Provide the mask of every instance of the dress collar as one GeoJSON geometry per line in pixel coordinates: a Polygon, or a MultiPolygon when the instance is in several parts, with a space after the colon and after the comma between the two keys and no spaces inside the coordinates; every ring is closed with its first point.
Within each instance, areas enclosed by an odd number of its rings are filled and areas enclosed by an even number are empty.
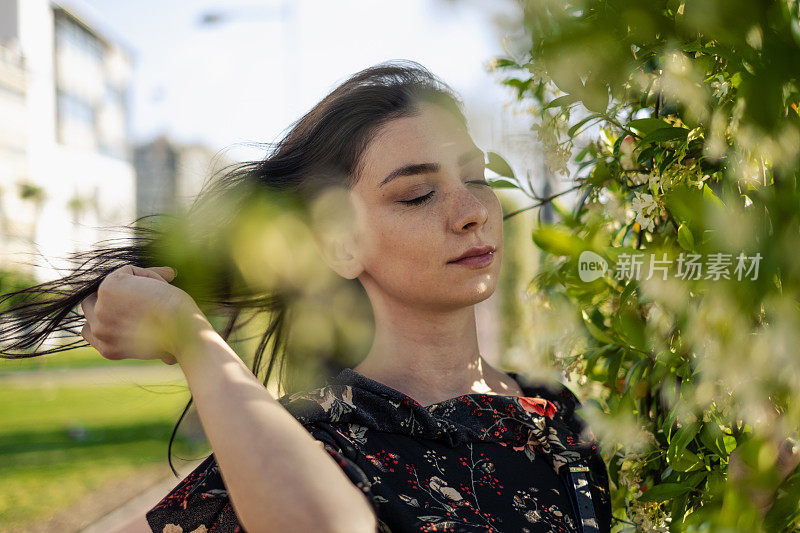
{"type": "Polygon", "coordinates": [[[382,383],[371,379],[349,368],[345,368],[336,376],[327,379],[325,386],[316,389],[285,395],[278,400],[303,424],[352,424],[387,433],[392,433],[439,441],[451,447],[473,441],[494,442],[520,450],[530,450],[545,457],[557,473],[563,465],[591,454],[598,443],[592,441],[581,441],[579,433],[584,427],[583,422],[575,418],[576,397],[563,384],[531,383],[515,372],[508,373],[520,386],[525,396],[470,393],[425,406],[405,394],[382,383]]]}

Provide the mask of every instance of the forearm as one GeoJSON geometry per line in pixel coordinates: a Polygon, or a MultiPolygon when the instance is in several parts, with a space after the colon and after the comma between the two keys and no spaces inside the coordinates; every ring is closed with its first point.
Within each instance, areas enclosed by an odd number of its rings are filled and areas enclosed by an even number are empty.
{"type": "Polygon", "coordinates": [[[373,510],[365,497],[350,481],[335,462],[292,415],[270,394],[235,353],[207,322],[200,311],[191,313],[189,333],[174,354],[185,375],[204,429],[213,450],[236,513],[246,530],[252,533],[280,531],[366,531],[374,533],[376,526],[373,510]]]}

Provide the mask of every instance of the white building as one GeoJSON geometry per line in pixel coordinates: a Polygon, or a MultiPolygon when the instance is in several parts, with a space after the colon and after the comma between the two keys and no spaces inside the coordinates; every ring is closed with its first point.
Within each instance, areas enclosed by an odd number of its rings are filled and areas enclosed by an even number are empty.
{"type": "MultiPolygon", "coordinates": [[[[0,93],[0,187],[3,191],[1,211],[19,224],[1,236],[0,261],[11,268],[25,269],[24,261],[34,261],[42,266],[32,272],[40,282],[60,276],[47,262],[58,268],[69,268],[67,257],[71,252],[88,249],[101,239],[124,236],[120,232],[108,233],[103,227],[130,224],[135,216],[135,179],[128,142],[128,117],[126,98],[131,73],[130,54],[98,24],[66,3],[47,0],[0,0],[0,47],[17,52],[18,73],[11,68],[10,78],[21,78],[16,92],[24,95],[24,109],[14,105],[14,97],[0,93]],[[15,252],[24,252],[26,247],[46,257],[19,257],[15,252]],[[27,192],[28,199],[24,200],[9,193],[15,189],[27,192]]],[[[10,77],[0,57],[0,78],[10,77]]]]}
{"type": "MultiPolygon", "coordinates": [[[[34,235],[35,227],[35,189],[23,186],[28,176],[28,128],[26,99],[28,79],[22,55],[18,48],[9,42],[9,46],[0,46],[0,258],[17,253],[30,251],[30,243],[34,235]]],[[[5,30],[3,26],[6,20],[0,17],[0,35],[5,30]]]]}

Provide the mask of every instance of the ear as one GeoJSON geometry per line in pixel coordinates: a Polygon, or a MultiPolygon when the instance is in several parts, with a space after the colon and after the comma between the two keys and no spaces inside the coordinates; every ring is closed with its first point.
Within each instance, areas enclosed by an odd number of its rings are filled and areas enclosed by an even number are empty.
{"type": "Polygon", "coordinates": [[[339,233],[329,232],[324,232],[318,239],[323,258],[330,268],[345,279],[355,279],[360,275],[363,269],[358,257],[355,241],[352,236],[339,233]]]}
{"type": "Polygon", "coordinates": [[[356,279],[363,271],[358,246],[356,217],[353,203],[347,191],[339,188],[326,191],[314,201],[311,209],[313,230],[315,238],[324,260],[330,268],[345,279],[356,279]]]}

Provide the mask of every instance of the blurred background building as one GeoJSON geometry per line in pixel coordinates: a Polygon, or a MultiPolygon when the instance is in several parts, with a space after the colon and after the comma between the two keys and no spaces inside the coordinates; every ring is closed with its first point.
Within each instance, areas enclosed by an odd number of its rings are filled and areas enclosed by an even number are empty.
{"type": "MultiPolygon", "coordinates": [[[[0,212],[2,219],[0,246],[2,264],[17,263],[24,269],[28,259],[18,255],[40,252],[57,268],[69,267],[65,257],[71,252],[88,248],[97,241],[107,237],[103,228],[131,223],[134,212],[135,178],[130,154],[126,97],[131,77],[131,55],[128,49],[89,20],[66,5],[45,0],[0,0],[0,123],[0,212]]],[[[43,266],[29,271],[39,281],[59,275],[55,270],[43,266]]]]}
{"type": "Polygon", "coordinates": [[[152,141],[137,145],[134,149],[133,162],[137,178],[136,185],[136,217],[166,212],[189,205],[214,170],[220,165],[232,163],[229,159],[218,155],[204,144],[186,144],[178,142],[165,135],[161,135],[152,141]]]}
{"type": "MultiPolygon", "coordinates": [[[[27,250],[33,236],[34,207],[33,202],[24,202],[24,197],[31,191],[16,183],[28,176],[27,159],[29,134],[28,130],[26,101],[28,78],[24,60],[20,50],[15,42],[6,41],[0,37],[0,108],[0,177],[0,253],[4,257],[9,252],[27,250]]],[[[0,17],[0,36],[4,36],[8,33],[9,18],[3,13],[0,17]]]]}

